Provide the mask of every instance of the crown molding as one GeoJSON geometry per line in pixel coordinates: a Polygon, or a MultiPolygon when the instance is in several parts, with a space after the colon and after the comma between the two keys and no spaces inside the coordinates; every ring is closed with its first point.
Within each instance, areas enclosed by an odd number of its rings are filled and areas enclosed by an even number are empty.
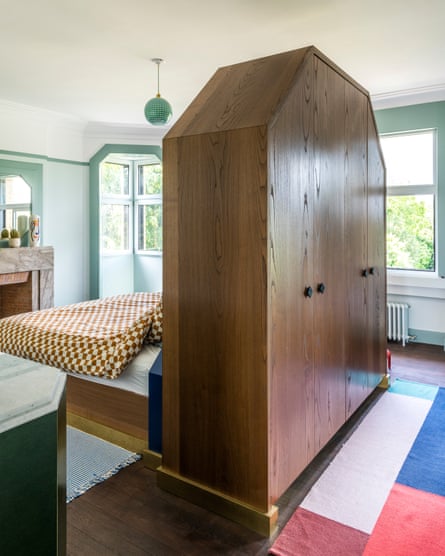
{"type": "Polygon", "coordinates": [[[0,99],[0,112],[7,114],[13,114],[18,115],[42,124],[61,126],[79,131],[83,131],[87,123],[86,121],[68,114],[62,113],[15,102],[3,99],[0,99]]]}
{"type": "Polygon", "coordinates": [[[88,122],[85,128],[85,136],[88,138],[96,138],[113,136],[118,137],[126,141],[131,140],[149,140],[162,141],[163,136],[165,135],[169,128],[169,126],[164,126],[154,127],[147,124],[129,124],[97,122],[88,122]]]}
{"type": "Polygon", "coordinates": [[[440,84],[424,87],[414,88],[405,90],[389,92],[385,93],[371,94],[371,101],[374,109],[377,110],[398,107],[434,102],[445,101],[445,84],[440,84]]]}

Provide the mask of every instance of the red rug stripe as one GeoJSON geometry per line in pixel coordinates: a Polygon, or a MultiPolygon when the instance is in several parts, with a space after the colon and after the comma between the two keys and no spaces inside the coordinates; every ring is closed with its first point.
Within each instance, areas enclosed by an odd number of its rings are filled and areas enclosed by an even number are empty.
{"type": "Polygon", "coordinates": [[[445,497],[418,490],[396,483],[390,493],[381,513],[364,552],[364,556],[380,556],[384,555],[397,556],[437,556],[445,554],[445,497]]]}
{"type": "Polygon", "coordinates": [[[279,556],[361,556],[368,540],[369,536],[365,533],[341,524],[313,513],[302,508],[298,508],[286,525],[268,554],[279,556]]]}

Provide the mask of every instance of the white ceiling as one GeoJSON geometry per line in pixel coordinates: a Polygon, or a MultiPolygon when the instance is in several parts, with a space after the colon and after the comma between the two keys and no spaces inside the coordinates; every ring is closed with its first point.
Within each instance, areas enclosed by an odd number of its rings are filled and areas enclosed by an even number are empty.
{"type": "Polygon", "coordinates": [[[173,106],[175,119],[180,115],[218,67],[313,44],[365,87],[377,101],[415,93],[427,93],[434,100],[445,97],[445,2],[441,0],[376,0],[372,2],[361,0],[225,0],[218,2],[210,0],[71,0],[0,0],[0,99],[67,114],[84,121],[147,126],[142,112],[146,101],[156,94],[156,67],[150,58],[159,57],[165,60],[160,69],[160,92],[173,106]]]}

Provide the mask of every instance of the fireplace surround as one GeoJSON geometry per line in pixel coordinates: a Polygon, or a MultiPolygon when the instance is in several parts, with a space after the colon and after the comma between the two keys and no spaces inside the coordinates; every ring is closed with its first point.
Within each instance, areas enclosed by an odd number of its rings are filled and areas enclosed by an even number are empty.
{"type": "Polygon", "coordinates": [[[18,248],[6,248],[0,249],[0,318],[6,317],[15,314],[52,307],[54,302],[54,252],[53,247],[22,247],[18,248]]]}

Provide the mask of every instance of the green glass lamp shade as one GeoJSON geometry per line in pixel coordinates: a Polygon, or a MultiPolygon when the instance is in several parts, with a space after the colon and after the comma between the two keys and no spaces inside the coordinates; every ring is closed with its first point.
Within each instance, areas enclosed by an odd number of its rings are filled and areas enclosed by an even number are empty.
{"type": "Polygon", "coordinates": [[[171,106],[169,102],[159,96],[156,96],[148,101],[145,106],[145,116],[148,122],[153,125],[163,125],[167,124],[170,119],[172,115],[172,110],[171,106]]]}

